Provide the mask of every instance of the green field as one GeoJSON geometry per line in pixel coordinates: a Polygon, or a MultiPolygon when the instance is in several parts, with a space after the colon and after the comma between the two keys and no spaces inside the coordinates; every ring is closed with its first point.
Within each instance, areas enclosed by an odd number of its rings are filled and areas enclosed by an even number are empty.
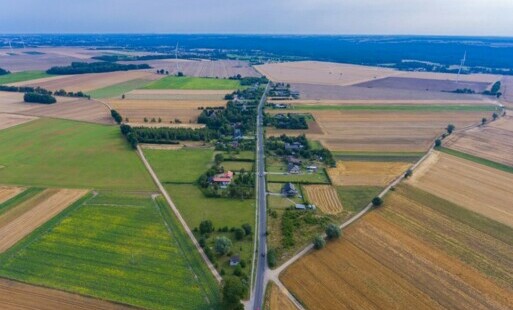
{"type": "Polygon", "coordinates": [[[348,111],[389,111],[398,112],[402,111],[407,112],[440,112],[463,111],[496,111],[497,107],[493,105],[315,105],[317,106],[309,105],[295,105],[294,110],[325,110],[348,111]]]}
{"type": "Polygon", "coordinates": [[[243,151],[236,153],[232,153],[224,152],[223,155],[225,160],[235,160],[250,161],[254,161],[255,159],[255,152],[253,151],[243,151]]]}
{"type": "Polygon", "coordinates": [[[0,84],[7,84],[20,82],[37,79],[49,77],[54,75],[50,75],[43,71],[21,71],[23,72],[18,72],[12,73],[5,75],[0,75],[0,84]]]}
{"type": "Polygon", "coordinates": [[[268,174],[266,177],[268,182],[282,182],[280,183],[287,182],[299,183],[312,184],[329,184],[330,182],[328,178],[324,169],[320,169],[315,173],[308,173],[304,172],[301,174],[288,174],[284,175],[280,174],[268,174]]]}
{"type": "Polygon", "coordinates": [[[499,170],[506,172],[513,173],[513,167],[509,166],[486,159],[458,151],[451,149],[442,147],[436,149],[440,151],[454,156],[455,156],[471,161],[499,170]]]}
{"type": "Polygon", "coordinates": [[[213,162],[214,150],[210,149],[194,149],[185,148],[178,150],[158,150],[150,149],[144,150],[145,155],[162,183],[195,183],[201,175],[207,171],[213,162]]]}
{"type": "Polygon", "coordinates": [[[237,161],[224,161],[220,164],[225,170],[238,171],[239,171],[243,169],[246,171],[252,171],[253,169],[253,163],[251,162],[237,161]]]}
{"type": "Polygon", "coordinates": [[[109,189],[148,191],[156,190],[149,174],[135,152],[123,138],[117,126],[111,126],[92,124],[65,120],[47,119],[41,119],[0,131],[0,167],[0,179],[2,183],[33,186],[50,187],[109,189]]]}
{"type": "Polygon", "coordinates": [[[140,79],[131,80],[117,84],[112,85],[102,88],[87,92],[87,94],[96,99],[108,98],[119,97],[123,94],[135,89],[144,87],[145,86],[152,82],[151,81],[140,79]]]}
{"type": "Polygon", "coordinates": [[[169,213],[169,208],[162,201],[154,202],[149,196],[132,199],[120,197],[122,202],[130,202],[129,206],[123,206],[123,203],[109,206],[104,204],[105,200],[94,198],[90,200],[89,196],[79,201],[28,237],[0,256],[0,275],[25,282],[51,287],[150,309],[204,309],[217,308],[219,300],[217,284],[202,262],[198,254],[192,249],[192,245],[169,213]]]}
{"type": "Polygon", "coordinates": [[[375,197],[379,194],[382,188],[378,187],[364,186],[338,186],[337,190],[340,200],[345,210],[351,212],[358,212],[367,206],[372,200],[375,197]]]}
{"type": "Polygon", "coordinates": [[[201,90],[233,90],[241,88],[240,82],[236,80],[210,78],[188,77],[167,76],[167,77],[161,79],[153,82],[143,88],[146,89],[178,89],[201,90]]]}

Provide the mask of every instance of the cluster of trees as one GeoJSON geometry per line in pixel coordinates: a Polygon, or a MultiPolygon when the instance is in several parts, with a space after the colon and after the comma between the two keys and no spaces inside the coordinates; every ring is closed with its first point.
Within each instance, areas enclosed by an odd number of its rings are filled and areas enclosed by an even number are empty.
{"type": "MultiPolygon", "coordinates": [[[[130,130],[138,142],[143,143],[166,144],[178,144],[178,141],[209,141],[212,139],[216,139],[220,136],[216,132],[207,128],[199,128],[195,129],[191,128],[171,128],[163,127],[159,128],[139,127],[132,127],[130,130]]],[[[129,127],[129,125],[123,125],[129,127]]]]}
{"type": "Polygon", "coordinates": [[[307,119],[305,115],[297,114],[293,113],[289,113],[285,115],[279,114],[272,116],[267,114],[265,115],[264,124],[267,126],[273,126],[279,129],[308,129],[307,119]]]}
{"type": "Polygon", "coordinates": [[[165,75],[169,75],[169,71],[162,69],[158,70],[155,72],[158,74],[165,75]]]}
{"type": "Polygon", "coordinates": [[[501,87],[501,83],[500,81],[496,81],[492,86],[490,90],[487,90],[483,92],[483,95],[497,96],[495,97],[499,98],[503,95],[502,94],[500,91],[501,87]]]}
{"type": "Polygon", "coordinates": [[[56,99],[52,95],[48,94],[32,92],[25,93],[24,100],[24,101],[29,103],[33,103],[50,104],[56,103],[56,99]]]}
{"type": "Polygon", "coordinates": [[[302,158],[307,159],[315,159],[320,160],[330,167],[336,167],[336,162],[331,151],[325,148],[315,149],[310,148],[306,136],[302,135],[294,137],[285,135],[281,135],[280,137],[271,137],[267,138],[266,143],[266,150],[274,152],[278,156],[290,155],[297,154],[302,158]],[[289,150],[285,149],[285,144],[287,143],[291,144],[296,142],[300,143],[304,147],[296,152],[289,150]]]}
{"type": "Polygon", "coordinates": [[[115,109],[111,110],[111,116],[115,121],[117,124],[121,124],[122,120],[123,120],[121,114],[115,110],[113,110],[115,109]]]}
{"type": "Polygon", "coordinates": [[[112,62],[96,62],[92,63],[78,62],[74,62],[69,66],[65,66],[61,67],[57,66],[51,68],[46,71],[48,74],[65,75],[75,74],[98,73],[121,71],[135,70],[142,69],[147,69],[152,68],[147,64],[120,64],[112,62]]]}
{"type": "Polygon", "coordinates": [[[121,133],[125,136],[127,140],[132,147],[132,148],[136,149],[138,144],[138,141],[133,131],[133,128],[130,126],[125,124],[121,124],[120,129],[121,129],[121,133]]]}
{"type": "Polygon", "coordinates": [[[330,219],[326,216],[321,215],[317,215],[313,212],[307,212],[294,210],[293,208],[289,208],[283,213],[281,226],[282,240],[282,246],[285,248],[289,248],[295,245],[295,238],[294,240],[295,230],[299,227],[307,225],[317,225],[323,227],[327,225],[330,219]]]}
{"type": "Polygon", "coordinates": [[[0,69],[0,75],[4,75],[12,73],[11,72],[5,69],[1,68],[0,69]]]}
{"type": "Polygon", "coordinates": [[[81,98],[82,97],[90,99],[90,96],[85,94],[81,91],[77,92],[67,92],[63,89],[53,92],[40,87],[18,86],[14,86],[0,85],[0,91],[14,92],[33,93],[43,94],[50,95],[70,97],[77,97],[81,98]]]}
{"type": "Polygon", "coordinates": [[[241,85],[244,86],[248,86],[256,84],[264,84],[268,83],[269,80],[265,77],[243,77],[239,74],[237,74],[237,75],[229,77],[230,80],[239,80],[241,85]]]}
{"type": "Polygon", "coordinates": [[[457,89],[453,91],[453,93],[464,94],[475,94],[475,91],[471,89],[467,88],[462,88],[464,89],[457,89]]]}
{"type": "MultiPolygon", "coordinates": [[[[326,226],[325,231],[327,240],[334,240],[340,238],[342,234],[340,227],[335,224],[331,223],[326,226]]],[[[314,248],[318,250],[324,248],[326,244],[326,241],[323,236],[319,235],[313,239],[314,248]]]]}

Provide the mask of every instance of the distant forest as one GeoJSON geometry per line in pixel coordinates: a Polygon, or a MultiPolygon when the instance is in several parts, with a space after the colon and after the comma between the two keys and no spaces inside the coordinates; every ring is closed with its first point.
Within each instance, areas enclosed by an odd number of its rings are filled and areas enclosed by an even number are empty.
{"type": "Polygon", "coordinates": [[[109,62],[99,62],[91,63],[77,62],[73,62],[70,66],[58,67],[53,67],[46,71],[49,74],[63,75],[78,74],[95,73],[99,73],[119,71],[124,71],[142,69],[147,69],[152,68],[146,64],[121,64],[109,62]]]}

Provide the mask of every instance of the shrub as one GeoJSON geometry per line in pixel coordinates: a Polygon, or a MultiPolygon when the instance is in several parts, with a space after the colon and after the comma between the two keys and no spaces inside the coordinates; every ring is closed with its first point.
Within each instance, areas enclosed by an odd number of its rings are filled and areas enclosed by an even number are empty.
{"type": "Polygon", "coordinates": [[[328,240],[330,240],[338,238],[341,236],[341,232],[340,227],[335,224],[331,223],[333,224],[329,224],[326,228],[326,233],[328,240]]]}
{"type": "Polygon", "coordinates": [[[247,224],[243,224],[242,227],[243,231],[244,230],[246,235],[251,235],[252,231],[252,229],[251,225],[246,223],[247,224]]]}
{"type": "Polygon", "coordinates": [[[235,238],[236,240],[240,240],[244,239],[245,235],[245,231],[241,228],[236,228],[234,234],[235,232],[235,238]]]}
{"type": "Polygon", "coordinates": [[[215,249],[217,254],[221,255],[225,255],[229,252],[232,245],[232,243],[230,239],[226,237],[222,236],[215,239],[215,249]]]}
{"type": "Polygon", "coordinates": [[[270,249],[267,254],[267,261],[268,265],[270,268],[274,268],[275,267],[277,262],[276,261],[276,250],[274,249],[270,249]]]}
{"type": "Polygon", "coordinates": [[[453,124],[449,124],[446,129],[448,134],[450,134],[455,130],[455,126],[453,124]]]}
{"type": "Polygon", "coordinates": [[[213,232],[214,230],[214,228],[212,222],[209,220],[205,220],[200,223],[199,228],[200,234],[208,234],[213,232]]]}
{"type": "Polygon", "coordinates": [[[314,248],[318,250],[324,248],[326,242],[322,236],[319,235],[315,237],[313,243],[314,244],[314,248]]]}
{"type": "Polygon", "coordinates": [[[373,206],[378,207],[382,205],[383,203],[383,199],[379,197],[375,197],[374,199],[373,197],[372,204],[373,206]]]}
{"type": "Polygon", "coordinates": [[[201,248],[205,248],[206,244],[206,239],[203,237],[201,237],[198,242],[201,248]]]}
{"type": "Polygon", "coordinates": [[[435,142],[435,147],[441,147],[442,145],[442,140],[440,139],[436,139],[435,142]]]}

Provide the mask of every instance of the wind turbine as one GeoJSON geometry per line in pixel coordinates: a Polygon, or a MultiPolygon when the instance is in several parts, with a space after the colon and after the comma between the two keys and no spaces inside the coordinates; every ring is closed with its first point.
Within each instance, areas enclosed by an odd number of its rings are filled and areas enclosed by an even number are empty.
{"type": "Polygon", "coordinates": [[[461,59],[461,61],[457,76],[457,83],[459,83],[459,80],[460,74],[462,70],[466,60],[466,50],[464,53],[463,59],[461,59]]]}

